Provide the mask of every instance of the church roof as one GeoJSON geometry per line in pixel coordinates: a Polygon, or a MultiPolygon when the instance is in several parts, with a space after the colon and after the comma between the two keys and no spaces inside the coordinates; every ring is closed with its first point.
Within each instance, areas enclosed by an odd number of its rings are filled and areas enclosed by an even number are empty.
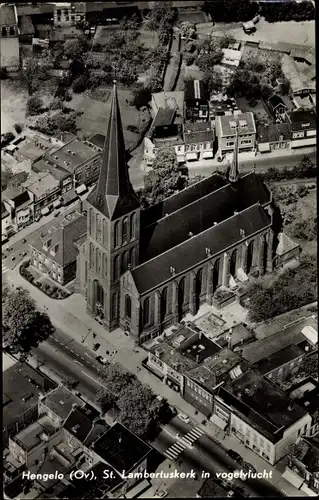
{"type": "MultiPolygon", "coordinates": [[[[186,241],[137,267],[131,271],[136,286],[139,293],[142,294],[160,285],[171,278],[171,266],[175,269],[176,275],[183,273],[189,269],[193,268],[207,259],[206,249],[209,248],[211,256],[217,255],[238,243],[242,238],[240,230],[244,230],[247,238],[252,235],[271,225],[271,221],[261,205],[257,203],[235,215],[232,215],[222,222],[192,237],[188,237],[186,241]]],[[[179,225],[175,227],[176,232],[179,225]]]]}
{"type": "Polygon", "coordinates": [[[96,187],[88,197],[88,202],[100,211],[104,215],[113,220],[130,212],[140,206],[137,196],[134,191],[129,178],[128,167],[126,161],[125,145],[121,117],[118,100],[116,84],[114,84],[111,109],[101,162],[101,166],[99,180],[96,187]]]}
{"type": "Polygon", "coordinates": [[[279,242],[277,247],[276,250],[276,254],[279,255],[283,255],[296,248],[299,247],[299,244],[292,241],[285,233],[282,232],[278,234],[278,238],[279,242]]]}
{"type": "MultiPolygon", "coordinates": [[[[141,230],[141,249],[142,253],[141,258],[143,262],[151,259],[176,246],[189,239],[190,232],[195,236],[213,226],[215,222],[219,223],[233,215],[235,211],[240,212],[257,203],[264,205],[270,202],[270,193],[255,173],[250,173],[239,179],[237,183],[232,184],[228,184],[192,202],[192,195],[195,199],[195,194],[191,195],[189,191],[185,189],[185,194],[181,193],[175,196],[181,196],[181,205],[184,197],[187,204],[180,209],[176,206],[176,211],[141,230]]],[[[171,202],[174,206],[174,200],[172,196],[171,202]]],[[[157,204],[152,209],[156,211],[157,204]]],[[[162,210],[160,206],[158,210],[162,210]]]]}

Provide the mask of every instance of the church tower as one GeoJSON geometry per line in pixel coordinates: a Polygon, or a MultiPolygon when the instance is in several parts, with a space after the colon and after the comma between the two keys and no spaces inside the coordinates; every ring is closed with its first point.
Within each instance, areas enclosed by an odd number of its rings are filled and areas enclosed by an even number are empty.
{"type": "Polygon", "coordinates": [[[128,168],[126,161],[125,145],[118,99],[116,84],[114,83],[111,109],[101,161],[100,175],[97,185],[87,199],[87,230],[85,274],[87,305],[87,309],[91,314],[100,318],[107,330],[111,331],[119,326],[120,290],[120,275],[139,263],[140,204],[139,200],[130,182],[128,168]]]}
{"type": "Polygon", "coordinates": [[[233,157],[232,162],[229,173],[229,182],[233,183],[237,182],[239,177],[238,168],[238,123],[237,121],[236,128],[236,133],[235,140],[233,157]]]}

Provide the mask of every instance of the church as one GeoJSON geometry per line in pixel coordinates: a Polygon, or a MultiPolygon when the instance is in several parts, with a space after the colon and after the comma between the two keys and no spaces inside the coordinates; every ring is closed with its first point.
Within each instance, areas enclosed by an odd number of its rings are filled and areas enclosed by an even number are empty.
{"type": "Polygon", "coordinates": [[[140,343],[161,334],[164,329],[180,320],[188,313],[195,315],[203,303],[211,304],[215,292],[221,286],[227,288],[240,277],[254,276],[272,272],[277,241],[273,226],[272,194],[254,172],[238,177],[238,134],[236,135],[234,155],[227,179],[217,173],[146,209],[142,208],[130,181],[116,85],[114,84],[111,108],[98,183],[86,200],[87,220],[87,237],[81,246],[77,261],[77,281],[86,300],[88,312],[99,320],[109,332],[120,327],[140,343]]]}

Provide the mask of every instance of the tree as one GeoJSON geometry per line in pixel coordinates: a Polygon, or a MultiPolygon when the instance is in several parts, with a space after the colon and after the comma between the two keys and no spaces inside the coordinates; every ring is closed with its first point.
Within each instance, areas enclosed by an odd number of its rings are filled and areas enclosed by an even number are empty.
{"type": "Polygon", "coordinates": [[[228,48],[228,47],[236,42],[235,38],[233,36],[226,34],[220,39],[219,44],[220,49],[228,48]]]}
{"type": "Polygon", "coordinates": [[[151,92],[149,88],[145,88],[141,85],[137,86],[132,92],[133,97],[132,101],[132,105],[136,107],[138,111],[141,107],[145,106],[148,106],[148,104],[151,100],[151,92]]]}
{"type": "Polygon", "coordinates": [[[75,93],[79,93],[83,92],[89,88],[89,80],[88,76],[84,75],[81,75],[74,80],[72,87],[73,92],[75,93]]]}
{"type": "Polygon", "coordinates": [[[49,76],[48,71],[53,68],[53,60],[49,52],[44,52],[43,57],[39,58],[28,58],[25,60],[21,70],[21,76],[22,80],[26,83],[29,95],[32,96],[34,91],[38,88],[40,82],[47,79],[49,76]]]}
{"type": "Polygon", "coordinates": [[[101,408],[104,413],[109,409],[116,404],[117,399],[115,395],[109,390],[104,389],[106,388],[102,388],[95,394],[95,399],[97,403],[101,408]]]}
{"type": "Polygon", "coordinates": [[[103,374],[103,381],[104,385],[109,386],[111,391],[118,396],[120,396],[121,392],[131,383],[134,377],[133,374],[127,372],[123,369],[119,363],[110,363],[107,368],[103,374]]]}
{"type": "Polygon", "coordinates": [[[315,7],[311,1],[303,1],[299,3],[295,2],[270,2],[261,4],[261,15],[264,16],[266,21],[270,22],[291,21],[291,20],[298,21],[307,21],[315,19],[315,7]]]}
{"type": "Polygon", "coordinates": [[[69,114],[65,114],[63,111],[59,111],[55,114],[50,116],[48,115],[40,117],[37,120],[34,128],[44,133],[48,133],[49,135],[55,133],[67,132],[76,133],[78,128],[76,124],[76,120],[77,114],[75,111],[71,111],[69,114]]]}
{"type": "Polygon", "coordinates": [[[14,128],[17,134],[20,134],[22,132],[23,126],[23,125],[16,123],[14,126],[14,128]]]}
{"type": "Polygon", "coordinates": [[[210,0],[205,2],[203,9],[206,13],[210,14],[212,18],[215,22],[243,22],[251,20],[258,12],[258,3],[254,1],[248,0],[210,0]]]}
{"type": "Polygon", "coordinates": [[[154,9],[152,9],[148,22],[148,28],[153,31],[157,31],[162,24],[162,28],[165,25],[170,27],[173,26],[174,22],[176,18],[176,10],[172,6],[171,2],[156,2],[154,9]]]}
{"type": "Polygon", "coordinates": [[[16,290],[8,292],[3,303],[3,315],[2,319],[3,337],[4,346],[8,346],[13,352],[26,353],[30,351],[31,347],[36,347],[42,341],[54,332],[54,328],[47,314],[40,312],[36,309],[35,303],[26,290],[18,287],[16,290]]]}
{"type": "Polygon", "coordinates": [[[7,132],[1,136],[1,148],[3,148],[9,144],[15,137],[13,133],[11,132],[7,132]]]}
{"type": "Polygon", "coordinates": [[[33,96],[28,99],[27,104],[26,114],[29,116],[34,116],[39,114],[44,111],[43,110],[43,100],[38,96],[33,96]]]}
{"type": "Polygon", "coordinates": [[[212,71],[206,71],[203,76],[203,80],[209,92],[215,91],[217,92],[221,92],[223,88],[223,80],[221,71],[218,70],[214,68],[212,71]]]}
{"type": "Polygon", "coordinates": [[[82,55],[85,51],[89,50],[90,44],[88,40],[87,40],[85,36],[82,35],[78,37],[79,38],[66,40],[63,47],[65,56],[70,59],[74,59],[82,55]]]}

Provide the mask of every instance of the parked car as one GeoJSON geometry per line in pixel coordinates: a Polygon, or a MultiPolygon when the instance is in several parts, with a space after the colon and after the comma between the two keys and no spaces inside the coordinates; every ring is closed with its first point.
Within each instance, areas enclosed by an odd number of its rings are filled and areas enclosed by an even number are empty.
{"type": "Polygon", "coordinates": [[[23,238],[22,241],[22,243],[26,243],[27,242],[26,238],[23,238]]]}
{"type": "Polygon", "coordinates": [[[17,258],[15,256],[12,256],[12,261],[13,261],[17,258]]]}
{"type": "Polygon", "coordinates": [[[98,362],[104,365],[105,365],[109,362],[108,361],[107,359],[102,357],[103,356],[97,356],[96,359],[98,362]]]}
{"type": "Polygon", "coordinates": [[[22,257],[25,257],[27,254],[28,253],[24,251],[23,253],[22,251],[22,257]]]}
{"type": "Polygon", "coordinates": [[[178,414],[178,418],[184,422],[185,423],[189,423],[191,422],[189,417],[186,414],[180,413],[178,414]]]}
{"type": "Polygon", "coordinates": [[[95,351],[97,351],[99,349],[100,345],[101,344],[98,343],[94,344],[93,349],[95,351]]]}
{"type": "Polygon", "coordinates": [[[243,461],[241,464],[242,468],[246,470],[248,472],[249,470],[254,473],[256,473],[257,472],[254,466],[251,464],[247,462],[243,461]]]}
{"type": "Polygon", "coordinates": [[[59,211],[58,211],[54,213],[54,217],[58,217],[59,216],[61,212],[59,211]]]}
{"type": "Polygon", "coordinates": [[[227,453],[227,455],[235,461],[241,464],[243,461],[243,459],[240,454],[235,451],[236,450],[228,449],[226,453],[227,453]]]}

